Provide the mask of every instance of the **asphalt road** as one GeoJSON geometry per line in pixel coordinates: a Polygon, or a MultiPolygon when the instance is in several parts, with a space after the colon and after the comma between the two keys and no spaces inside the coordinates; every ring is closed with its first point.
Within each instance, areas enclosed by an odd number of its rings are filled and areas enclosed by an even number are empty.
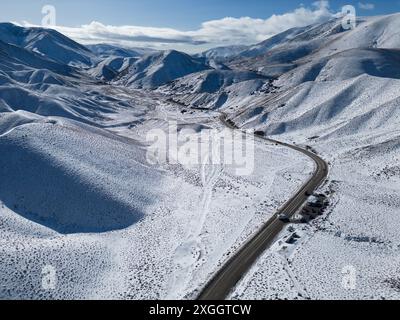
{"type": "MultiPolygon", "coordinates": [[[[259,257],[273,244],[274,240],[283,229],[285,225],[278,217],[281,213],[291,217],[296,214],[299,210],[306,202],[310,194],[313,194],[317,189],[327,178],[329,168],[327,163],[317,155],[309,151],[297,146],[284,143],[256,135],[258,139],[290,148],[304,154],[312,159],[316,165],[313,175],[291,199],[283,205],[273,217],[263,226],[261,230],[240,249],[219,271],[199,295],[198,300],[225,300],[238,283],[254,264],[259,257]]],[[[226,121],[226,116],[222,114],[221,120],[227,127],[237,130],[232,124],[226,121]]]]}

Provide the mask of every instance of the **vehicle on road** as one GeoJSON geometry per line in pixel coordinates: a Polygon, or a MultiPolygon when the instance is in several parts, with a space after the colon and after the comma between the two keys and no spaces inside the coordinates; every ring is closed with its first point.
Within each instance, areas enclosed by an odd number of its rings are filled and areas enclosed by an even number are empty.
{"type": "Polygon", "coordinates": [[[279,214],[278,217],[279,220],[285,223],[290,223],[290,217],[286,214],[279,214]]]}
{"type": "MultiPolygon", "coordinates": [[[[268,248],[273,244],[275,238],[284,228],[287,223],[296,223],[294,216],[307,202],[302,192],[307,195],[307,198],[312,195],[327,178],[327,170],[322,170],[327,164],[318,156],[307,150],[297,147],[295,144],[291,145],[283,143],[281,145],[295,150],[304,154],[313,160],[316,165],[316,170],[302,191],[291,198],[278,212],[275,218],[268,221],[257,234],[242,247],[232,257],[207,284],[199,295],[197,300],[203,300],[207,301],[214,300],[223,300],[227,298],[232,290],[265,251],[268,248]]],[[[223,114],[220,119],[227,127],[237,130],[237,127],[230,124],[225,114],[223,114]]],[[[274,140],[263,137],[263,139],[270,143],[280,143],[274,140]]]]}

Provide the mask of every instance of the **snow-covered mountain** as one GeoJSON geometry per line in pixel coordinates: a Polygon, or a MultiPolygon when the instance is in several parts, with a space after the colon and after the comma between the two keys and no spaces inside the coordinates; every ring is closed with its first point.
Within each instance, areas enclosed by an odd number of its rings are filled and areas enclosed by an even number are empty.
{"type": "Polygon", "coordinates": [[[59,63],[78,66],[91,66],[95,59],[94,54],[88,49],[56,31],[51,29],[37,28],[25,28],[9,23],[0,23],[0,40],[7,43],[17,46],[36,53],[54,61],[59,63]]]}
{"type": "MultiPolygon", "coordinates": [[[[250,123],[255,123],[261,119],[269,119],[265,124],[270,133],[284,133],[300,126],[304,128],[317,128],[316,124],[328,123],[336,120],[342,127],[356,119],[366,119],[368,112],[372,112],[368,117],[372,122],[380,117],[374,113],[382,114],[382,108],[375,108],[383,102],[378,96],[387,96],[394,103],[392,87],[396,85],[400,70],[399,59],[400,38],[396,36],[400,20],[400,14],[389,16],[366,18],[359,22],[358,27],[353,30],[345,31],[341,29],[339,21],[335,20],[297,35],[286,44],[280,44],[278,48],[274,48],[267,54],[257,58],[258,65],[264,67],[259,70],[263,75],[265,70],[270,70],[270,65],[264,66],[264,63],[290,63],[290,70],[277,75],[279,79],[274,83],[279,89],[272,100],[270,95],[269,102],[263,102],[263,94],[253,100],[256,106],[263,105],[266,110],[255,118],[250,108],[241,114],[240,118],[245,119],[247,113],[251,115],[250,123]],[[299,57],[297,45],[292,51],[293,43],[309,45],[310,41],[319,45],[308,53],[304,51],[299,57]],[[377,96],[366,104],[365,99],[370,99],[371,92],[376,92],[377,96]],[[353,105],[362,105],[362,108],[357,108],[353,105]],[[319,96],[318,92],[324,92],[323,96],[319,96]],[[306,109],[300,111],[303,104],[306,109]],[[283,119],[290,119],[288,123],[283,119]],[[288,59],[291,55],[293,60],[288,59]],[[313,93],[317,95],[312,98],[313,93]],[[275,118],[277,123],[273,124],[275,118]],[[375,88],[380,88],[377,92],[375,88]]],[[[244,67],[243,63],[235,66],[244,67]]],[[[384,120],[383,125],[389,125],[384,120]]],[[[357,125],[353,128],[362,128],[357,125]]]]}
{"type": "Polygon", "coordinates": [[[88,73],[95,78],[106,81],[111,81],[116,79],[120,77],[128,72],[130,67],[135,64],[138,60],[138,58],[130,57],[125,57],[111,56],[103,59],[94,67],[89,70],[88,73]]]}
{"type": "Polygon", "coordinates": [[[150,54],[154,54],[158,51],[152,49],[142,48],[125,48],[107,44],[97,44],[95,45],[87,45],[87,47],[95,54],[98,59],[95,66],[88,71],[90,75],[97,79],[109,82],[123,76],[128,72],[130,67],[142,57],[150,54]]]}
{"type": "Polygon", "coordinates": [[[61,75],[71,75],[75,70],[67,65],[56,62],[34,52],[29,51],[23,48],[10,44],[4,42],[0,40],[0,53],[2,57],[0,64],[2,72],[6,74],[12,78],[16,78],[21,75],[18,71],[23,71],[27,69],[38,71],[39,70],[45,70],[61,75]]]}
{"type": "MultiPolygon", "coordinates": [[[[98,80],[94,78],[86,70],[69,65],[70,61],[63,63],[47,56],[25,48],[26,34],[31,34],[29,29],[18,28],[7,29],[9,33],[1,33],[2,38],[11,42],[9,44],[0,40],[0,112],[12,112],[25,111],[44,116],[58,116],[94,124],[93,119],[97,117],[99,110],[109,110],[113,108],[111,100],[100,92],[89,90],[88,86],[97,84],[98,80]],[[22,32],[22,40],[18,40],[18,34],[15,30],[22,32]]],[[[68,40],[63,45],[62,52],[75,50],[76,43],[68,40]],[[65,47],[68,43],[72,47],[65,47]]],[[[50,47],[58,47],[58,39],[50,47]]],[[[31,33],[36,33],[40,30],[35,28],[31,33]]],[[[53,42],[53,37],[48,40],[53,42]]]]}
{"type": "Polygon", "coordinates": [[[322,157],[330,163],[329,179],[320,191],[330,195],[331,204],[326,215],[304,228],[296,227],[286,235],[300,237],[294,245],[288,245],[284,236],[264,256],[232,295],[233,299],[296,299],[300,296],[309,299],[398,299],[399,295],[392,283],[396,277],[397,254],[390,244],[400,242],[398,231],[400,207],[397,195],[400,191],[399,166],[400,133],[398,129],[400,122],[400,64],[400,39],[399,35],[400,13],[387,16],[362,18],[354,30],[343,30],[337,20],[308,28],[291,39],[283,42],[260,55],[249,59],[240,58],[228,64],[233,69],[255,69],[261,73],[276,76],[273,90],[256,92],[250,100],[245,96],[223,106],[222,110],[228,113],[231,120],[240,127],[264,131],[268,136],[314,149],[322,157]],[[355,270],[362,270],[362,281],[357,282],[357,288],[350,291],[343,288],[340,283],[340,273],[350,260],[355,270]],[[287,261],[290,261],[290,276],[281,270],[288,268],[287,261]],[[318,270],[311,275],[303,277],[310,270],[318,270]]]}
{"type": "Polygon", "coordinates": [[[399,14],[392,14],[394,15],[363,18],[359,18],[357,22],[358,27],[353,30],[343,30],[341,19],[334,19],[325,23],[299,28],[292,29],[271,38],[242,52],[228,63],[231,68],[248,69],[256,70],[270,76],[278,76],[289,71],[297,66],[303,64],[302,59],[306,59],[311,60],[313,56],[320,57],[325,57],[343,51],[350,49],[363,48],[399,48],[399,39],[396,35],[396,31],[399,25],[399,14]]]}
{"type": "Polygon", "coordinates": [[[293,39],[300,34],[308,30],[313,27],[307,26],[309,27],[297,28],[293,28],[286,31],[270,38],[258,44],[249,47],[245,49],[240,51],[236,56],[237,57],[251,58],[265,54],[269,51],[275,47],[279,46],[281,44],[286,43],[293,39]]]}
{"type": "Polygon", "coordinates": [[[100,58],[118,57],[129,58],[138,58],[147,54],[156,52],[156,50],[145,48],[126,48],[108,44],[97,44],[93,45],[85,45],[90,50],[97,56],[100,58]]]}
{"type": "Polygon", "coordinates": [[[172,100],[188,107],[208,109],[218,109],[232,104],[235,99],[240,99],[243,101],[252,96],[252,94],[270,83],[271,79],[263,75],[249,71],[239,71],[214,69],[196,73],[176,80],[158,90],[168,95],[172,100]]]}
{"type": "Polygon", "coordinates": [[[225,61],[230,58],[236,56],[240,53],[244,51],[248,48],[248,46],[240,45],[231,45],[233,46],[218,47],[210,49],[201,53],[193,55],[196,57],[200,57],[218,61],[225,61]]]}
{"type": "Polygon", "coordinates": [[[210,67],[204,63],[203,59],[194,58],[184,53],[173,50],[146,55],[133,64],[129,69],[126,74],[118,83],[128,86],[133,86],[147,88],[155,88],[187,75],[208,69],[210,69],[210,67]]]}

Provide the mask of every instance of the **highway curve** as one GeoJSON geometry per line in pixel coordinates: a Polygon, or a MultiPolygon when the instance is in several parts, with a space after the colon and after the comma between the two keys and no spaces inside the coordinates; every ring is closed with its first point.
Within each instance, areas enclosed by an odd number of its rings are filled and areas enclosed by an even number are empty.
{"type": "MultiPolygon", "coordinates": [[[[260,256],[272,245],[274,240],[283,229],[285,225],[278,217],[281,213],[292,217],[306,202],[310,194],[314,193],[317,189],[326,179],[328,175],[328,165],[325,161],[315,154],[297,146],[284,143],[256,135],[257,139],[269,142],[290,148],[304,154],[313,160],[316,165],[313,175],[291,199],[285,203],[263,227],[246,243],[226,263],[216,274],[206,286],[200,294],[198,300],[225,300],[231,292],[260,256]]],[[[231,123],[227,121],[227,117],[223,114],[220,119],[226,126],[234,130],[238,129],[231,123]]]]}

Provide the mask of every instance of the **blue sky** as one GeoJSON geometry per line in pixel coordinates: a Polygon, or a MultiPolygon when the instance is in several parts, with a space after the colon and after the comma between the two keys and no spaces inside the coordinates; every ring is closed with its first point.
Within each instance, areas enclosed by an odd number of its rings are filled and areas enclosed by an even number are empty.
{"type": "Polygon", "coordinates": [[[341,11],[343,5],[351,4],[355,6],[358,15],[374,15],[400,12],[400,0],[369,0],[361,1],[339,0],[321,1],[316,5],[314,0],[297,1],[293,0],[279,1],[271,0],[96,0],[14,0],[3,3],[0,13],[0,21],[12,21],[23,24],[40,25],[43,17],[41,10],[44,5],[51,4],[56,8],[56,21],[60,31],[82,42],[112,42],[127,45],[162,47],[176,47],[190,51],[196,51],[208,46],[235,44],[258,41],[264,37],[268,37],[289,27],[300,26],[321,21],[333,14],[341,11]],[[93,21],[98,23],[82,29],[84,25],[90,25],[93,21]],[[122,28],[122,26],[133,26],[134,28],[122,28]],[[279,19],[271,18],[275,14],[279,19]],[[261,24],[260,19],[266,23],[261,24]],[[224,19],[230,17],[235,19],[224,19]]]}
{"type": "MultiPolygon", "coordinates": [[[[316,0],[288,0],[282,1],[270,0],[42,0],[13,0],[2,3],[0,14],[0,21],[26,21],[39,24],[42,18],[41,9],[45,4],[55,5],[58,12],[58,23],[67,26],[75,26],[89,23],[94,20],[107,24],[118,25],[138,25],[160,27],[169,27],[187,30],[197,28],[205,21],[218,19],[229,16],[236,17],[251,16],[249,17],[266,19],[273,14],[282,14],[298,7],[302,4],[309,7],[316,0]]],[[[375,10],[360,10],[360,14],[366,15],[392,13],[400,11],[400,1],[387,0],[345,1],[330,0],[331,9],[338,11],[344,4],[351,4],[357,7],[359,2],[375,4],[375,10]]]]}

